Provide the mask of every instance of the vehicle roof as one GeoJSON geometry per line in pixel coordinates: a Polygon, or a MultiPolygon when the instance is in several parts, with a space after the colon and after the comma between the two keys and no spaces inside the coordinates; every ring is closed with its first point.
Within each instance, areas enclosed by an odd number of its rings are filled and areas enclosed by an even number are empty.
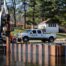
{"type": "Polygon", "coordinates": [[[26,29],[29,30],[42,30],[40,29],[26,29]]]}

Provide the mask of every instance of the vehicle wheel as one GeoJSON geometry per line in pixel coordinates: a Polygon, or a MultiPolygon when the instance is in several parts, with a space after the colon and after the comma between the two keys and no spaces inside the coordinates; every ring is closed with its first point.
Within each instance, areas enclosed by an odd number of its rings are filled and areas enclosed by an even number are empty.
{"type": "Polygon", "coordinates": [[[18,42],[21,42],[21,38],[18,38],[18,42]]]}
{"type": "Polygon", "coordinates": [[[50,37],[49,40],[49,42],[54,42],[54,38],[52,37],[50,37]]]}
{"type": "Polygon", "coordinates": [[[24,37],[23,40],[23,42],[28,42],[29,40],[29,38],[28,37],[24,37]]]}
{"type": "Polygon", "coordinates": [[[46,42],[46,40],[42,40],[42,42],[46,42]]]}

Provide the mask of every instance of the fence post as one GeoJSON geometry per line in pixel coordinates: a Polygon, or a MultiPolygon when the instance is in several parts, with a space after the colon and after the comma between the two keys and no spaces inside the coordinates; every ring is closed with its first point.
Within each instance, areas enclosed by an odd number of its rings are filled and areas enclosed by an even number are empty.
{"type": "Polygon", "coordinates": [[[25,45],[26,45],[26,49],[25,47],[26,51],[26,64],[28,61],[28,46],[27,41],[25,45]]]}
{"type": "Polygon", "coordinates": [[[39,58],[38,60],[39,56],[39,52],[38,54],[39,50],[38,52],[39,47],[40,46],[36,45],[36,64],[40,63],[39,62],[39,58]]]}
{"type": "Polygon", "coordinates": [[[44,45],[42,43],[42,66],[44,66],[44,45]]]}
{"type": "Polygon", "coordinates": [[[23,45],[21,43],[21,62],[23,59],[23,45]]]}
{"type": "Polygon", "coordinates": [[[30,56],[31,59],[31,64],[33,61],[33,45],[31,43],[31,53],[30,51],[31,57],[30,56]]]}
{"type": "Polygon", "coordinates": [[[6,66],[9,66],[10,64],[10,48],[9,37],[6,37],[6,66]]]}
{"type": "Polygon", "coordinates": [[[16,44],[16,56],[17,60],[15,61],[18,61],[18,44],[16,44]]]}
{"type": "Polygon", "coordinates": [[[14,66],[14,59],[15,61],[14,56],[14,42],[12,42],[12,49],[11,47],[12,51],[12,62],[14,66]]]}

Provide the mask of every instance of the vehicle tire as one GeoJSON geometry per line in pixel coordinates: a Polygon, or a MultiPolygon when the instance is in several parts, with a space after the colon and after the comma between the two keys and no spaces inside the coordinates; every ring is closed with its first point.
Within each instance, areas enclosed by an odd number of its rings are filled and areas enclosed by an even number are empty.
{"type": "Polygon", "coordinates": [[[29,38],[27,37],[23,37],[23,42],[28,42],[29,40],[29,38]]]}
{"type": "Polygon", "coordinates": [[[54,37],[50,37],[48,41],[50,42],[54,42],[54,37]]]}
{"type": "Polygon", "coordinates": [[[21,38],[18,38],[18,42],[21,42],[21,38]]]}
{"type": "Polygon", "coordinates": [[[43,39],[43,40],[40,41],[45,42],[47,41],[43,39]]]}

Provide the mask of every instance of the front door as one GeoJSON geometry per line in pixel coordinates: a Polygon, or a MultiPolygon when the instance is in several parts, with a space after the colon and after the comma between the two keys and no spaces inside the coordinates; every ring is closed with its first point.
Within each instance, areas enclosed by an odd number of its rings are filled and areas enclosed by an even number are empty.
{"type": "Polygon", "coordinates": [[[37,30],[37,37],[38,39],[42,38],[42,34],[41,30],[37,30]]]}
{"type": "Polygon", "coordinates": [[[34,39],[37,38],[37,34],[36,30],[32,30],[31,34],[30,32],[30,37],[34,39]]]}

